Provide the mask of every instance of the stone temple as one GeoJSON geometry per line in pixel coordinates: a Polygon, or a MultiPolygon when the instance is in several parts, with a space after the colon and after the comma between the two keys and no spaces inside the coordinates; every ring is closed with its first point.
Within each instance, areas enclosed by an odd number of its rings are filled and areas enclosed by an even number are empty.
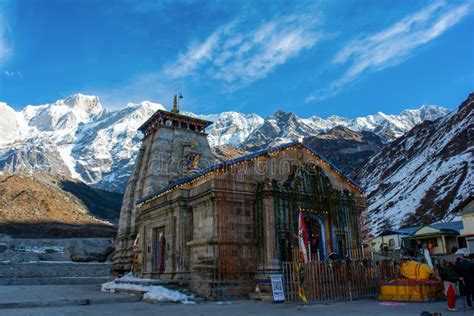
{"type": "Polygon", "coordinates": [[[180,114],[175,104],[171,112],[159,110],[138,129],[144,134],[141,149],[127,187],[122,207],[112,273],[119,275],[133,270],[135,276],[153,278],[185,285],[198,294],[210,298],[247,296],[259,283],[263,289],[268,284],[270,275],[281,272],[281,263],[294,260],[298,253],[298,215],[303,214],[309,235],[308,252],[322,260],[327,259],[332,252],[342,257],[359,257],[362,245],[360,216],[366,205],[362,189],[354,182],[303,142],[294,142],[263,150],[227,162],[215,163],[204,129],[212,123],[180,114]]]}

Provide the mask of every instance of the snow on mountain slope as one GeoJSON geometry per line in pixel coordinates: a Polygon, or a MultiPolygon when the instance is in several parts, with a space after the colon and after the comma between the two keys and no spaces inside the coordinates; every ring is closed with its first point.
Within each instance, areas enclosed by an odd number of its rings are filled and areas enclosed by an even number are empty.
{"type": "Polygon", "coordinates": [[[112,113],[112,114],[93,124],[83,126],[76,135],[77,139],[74,143],[71,154],[76,162],[76,170],[84,181],[87,183],[93,184],[97,187],[114,191],[123,191],[132,169],[134,161],[138,152],[140,144],[141,136],[137,131],[138,127],[142,124],[155,112],[159,109],[165,109],[162,105],[146,101],[139,104],[130,104],[125,108],[112,113]]]}
{"type": "Polygon", "coordinates": [[[27,106],[22,112],[29,125],[35,127],[40,131],[48,131],[69,130],[77,128],[80,123],[89,123],[97,119],[102,114],[104,110],[101,105],[97,96],[88,96],[80,94],[75,94],[63,100],[59,100],[52,104],[49,104],[37,106],[27,106]]]}
{"type": "Polygon", "coordinates": [[[326,119],[323,119],[317,116],[313,116],[303,121],[314,128],[320,130],[327,130],[337,126],[343,126],[355,131],[371,131],[376,133],[388,141],[391,141],[401,136],[416,125],[426,120],[434,120],[446,115],[450,112],[442,107],[434,105],[424,105],[417,109],[411,109],[405,110],[397,115],[389,115],[379,112],[374,115],[369,115],[365,117],[359,117],[352,119],[336,116],[331,116],[326,119]]]}
{"type": "MultiPolygon", "coordinates": [[[[101,105],[98,97],[76,94],[50,104],[36,106],[30,105],[18,113],[4,103],[0,103],[0,165],[0,169],[28,171],[51,170],[70,175],[96,187],[123,192],[139,148],[140,136],[136,129],[158,109],[165,109],[162,105],[147,101],[137,104],[130,104],[124,108],[112,111],[108,110],[101,105]],[[28,149],[35,153],[28,155],[28,149]]],[[[387,141],[407,131],[418,121],[423,121],[426,117],[435,118],[446,114],[447,110],[439,107],[427,106],[417,110],[407,110],[398,115],[387,115],[380,113],[376,115],[352,120],[335,116],[325,119],[314,117],[302,119],[291,113],[278,111],[264,119],[256,114],[245,114],[234,112],[226,112],[210,115],[201,115],[183,112],[188,115],[195,116],[215,122],[207,129],[211,146],[235,146],[248,150],[252,150],[297,139],[302,136],[312,136],[326,132],[338,125],[343,125],[357,131],[371,131],[391,136],[383,139],[387,141]],[[397,131],[392,131],[392,125],[397,127],[397,131]]]]}
{"type": "Polygon", "coordinates": [[[246,150],[253,151],[261,149],[268,146],[282,144],[299,138],[316,134],[319,130],[310,124],[307,124],[307,120],[300,120],[294,113],[278,110],[267,118],[266,120],[249,135],[241,145],[242,148],[246,150]]]}
{"type": "Polygon", "coordinates": [[[203,115],[199,115],[188,112],[183,112],[183,114],[195,117],[213,122],[213,123],[207,130],[209,143],[212,147],[217,146],[233,146],[235,147],[240,146],[252,131],[262,125],[265,119],[256,114],[246,114],[235,112],[224,112],[219,114],[203,115]]]}
{"type": "Polygon", "coordinates": [[[368,211],[369,225],[374,232],[388,227],[413,226],[451,219],[455,216],[451,212],[474,191],[474,94],[471,94],[460,106],[457,111],[435,121],[426,121],[416,126],[403,136],[397,139],[371,158],[368,163],[357,172],[356,177],[367,190],[369,207],[368,211]]]}
{"type": "Polygon", "coordinates": [[[35,137],[24,140],[20,140],[5,148],[0,148],[0,171],[17,172],[33,172],[42,171],[60,174],[66,176],[70,176],[71,172],[69,168],[62,158],[57,146],[47,138],[35,137]]]}
{"type": "Polygon", "coordinates": [[[0,102],[0,146],[13,142],[18,139],[25,137],[28,133],[29,128],[22,114],[17,112],[12,108],[7,105],[6,103],[0,102]]]}

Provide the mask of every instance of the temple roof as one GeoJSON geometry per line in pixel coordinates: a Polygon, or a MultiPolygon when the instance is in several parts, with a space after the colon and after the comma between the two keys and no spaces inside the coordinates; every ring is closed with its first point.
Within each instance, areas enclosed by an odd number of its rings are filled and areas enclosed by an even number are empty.
{"type": "Polygon", "coordinates": [[[143,204],[161,196],[176,188],[201,178],[214,171],[228,167],[238,163],[242,162],[270,153],[275,152],[295,146],[300,146],[310,151],[310,153],[320,159],[338,174],[347,181],[354,187],[361,192],[364,191],[359,184],[348,176],[344,174],[333,164],[326,159],[315,150],[306,144],[295,141],[292,142],[272,147],[233,159],[215,164],[190,176],[182,178],[173,183],[170,184],[156,192],[149,195],[137,201],[137,204],[143,204]]]}
{"type": "MultiPolygon", "coordinates": [[[[157,125],[155,124],[161,120],[159,119],[168,120],[174,120],[192,124],[200,126],[201,129],[204,129],[213,123],[213,122],[192,117],[184,115],[163,110],[157,110],[154,114],[141,125],[138,129],[139,131],[144,132],[149,129],[154,129],[157,125]]],[[[164,122],[160,123],[163,124],[164,122]]]]}

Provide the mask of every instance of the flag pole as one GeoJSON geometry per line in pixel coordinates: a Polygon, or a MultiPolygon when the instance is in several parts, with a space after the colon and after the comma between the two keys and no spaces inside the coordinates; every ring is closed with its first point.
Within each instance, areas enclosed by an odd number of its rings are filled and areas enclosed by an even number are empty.
{"type": "Polygon", "coordinates": [[[300,211],[298,222],[298,242],[300,250],[303,255],[303,265],[300,258],[296,263],[296,266],[298,291],[299,297],[304,304],[308,302],[306,297],[303,285],[304,279],[304,264],[306,264],[308,260],[308,255],[306,251],[307,241],[308,240],[307,235],[307,231],[302,211],[300,211]]]}

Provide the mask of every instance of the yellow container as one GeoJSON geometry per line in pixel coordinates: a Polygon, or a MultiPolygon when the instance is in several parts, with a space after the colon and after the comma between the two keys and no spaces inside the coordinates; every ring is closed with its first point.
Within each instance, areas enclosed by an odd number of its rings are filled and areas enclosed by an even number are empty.
{"type": "Polygon", "coordinates": [[[395,281],[380,283],[380,295],[377,299],[384,301],[396,301],[419,302],[424,302],[436,300],[439,296],[440,286],[440,281],[430,281],[418,282],[399,280],[393,280],[395,281]]]}

